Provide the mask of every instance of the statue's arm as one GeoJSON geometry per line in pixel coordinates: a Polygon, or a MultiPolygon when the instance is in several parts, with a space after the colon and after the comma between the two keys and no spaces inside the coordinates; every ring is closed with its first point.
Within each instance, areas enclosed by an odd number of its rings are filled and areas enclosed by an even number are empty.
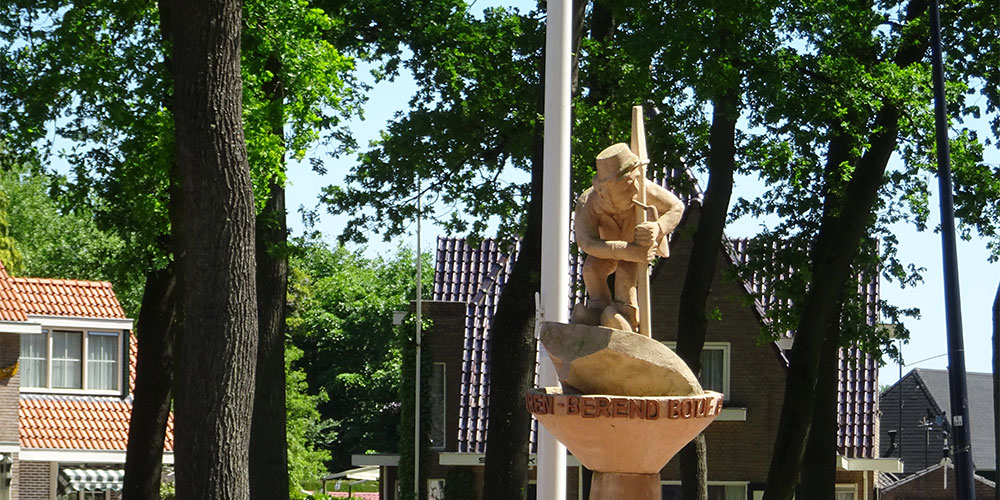
{"type": "Polygon", "coordinates": [[[581,250],[588,255],[598,258],[610,260],[619,260],[639,262],[652,260],[652,255],[648,247],[641,247],[629,242],[616,240],[605,241],[600,238],[599,225],[595,216],[586,203],[589,191],[583,194],[578,201],[575,213],[575,234],[577,243],[581,250]]]}
{"type": "Polygon", "coordinates": [[[666,235],[673,231],[679,223],[683,214],[684,208],[682,201],[671,192],[659,185],[651,182],[646,182],[647,200],[647,204],[651,204],[655,206],[659,214],[657,221],[661,231],[661,235],[666,235]]]}

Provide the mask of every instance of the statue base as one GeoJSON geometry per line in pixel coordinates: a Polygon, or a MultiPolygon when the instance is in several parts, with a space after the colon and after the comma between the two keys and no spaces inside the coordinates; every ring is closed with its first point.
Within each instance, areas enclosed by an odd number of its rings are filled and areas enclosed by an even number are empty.
{"type": "Polygon", "coordinates": [[[672,457],[715,419],[721,411],[723,394],[709,391],[695,396],[634,397],[606,395],[583,395],[563,394],[560,387],[530,389],[526,396],[526,406],[536,419],[586,467],[594,472],[590,500],[632,499],[657,500],[661,499],[659,472],[672,457]]]}
{"type": "Polygon", "coordinates": [[[618,500],[622,499],[637,500],[661,500],[662,493],[659,473],[653,474],[636,474],[605,472],[593,472],[589,500],[618,500]]]}

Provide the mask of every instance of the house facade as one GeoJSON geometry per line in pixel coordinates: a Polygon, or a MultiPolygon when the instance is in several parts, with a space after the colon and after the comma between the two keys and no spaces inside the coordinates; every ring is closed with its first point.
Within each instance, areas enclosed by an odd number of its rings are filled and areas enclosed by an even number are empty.
{"type": "MultiPolygon", "coordinates": [[[[951,500],[957,498],[955,488],[956,479],[954,466],[949,459],[941,459],[938,463],[912,474],[885,487],[882,491],[881,500],[951,500]]],[[[995,483],[978,475],[974,475],[974,495],[977,500],[995,500],[995,483]]]]}
{"type": "MultiPolygon", "coordinates": [[[[0,264],[0,463],[6,463],[0,470],[0,500],[37,500],[41,499],[104,500],[117,499],[121,488],[130,414],[136,347],[132,320],[126,317],[109,282],[10,277],[0,264]]],[[[172,463],[172,428],[168,428],[165,463],[172,463]]]]}
{"type": "MultiPolygon", "coordinates": [[[[707,309],[718,313],[718,319],[709,322],[702,364],[702,386],[725,394],[725,406],[719,418],[706,430],[709,498],[723,500],[752,500],[762,497],[773,445],[778,428],[792,338],[757,345],[766,305],[754,301],[748,290],[761,285],[727,279],[725,270],[741,258],[742,244],[719,244],[717,271],[707,309]]],[[[432,354],[435,374],[430,383],[431,398],[442,401],[430,441],[435,455],[428,466],[429,484],[442,484],[454,468],[468,468],[475,477],[475,492],[481,491],[489,407],[489,381],[491,376],[489,359],[490,324],[513,261],[495,242],[485,241],[477,248],[460,239],[441,238],[438,242],[433,302],[424,302],[424,314],[432,319],[433,327],[425,335],[424,348],[432,354]]],[[[899,472],[899,460],[879,458],[877,364],[855,349],[841,352],[838,399],[837,500],[873,500],[881,472],[899,472]]],[[[652,308],[653,338],[672,347],[677,339],[676,323],[681,288],[690,256],[690,240],[681,235],[671,242],[671,258],[659,261],[653,268],[650,288],[652,308]]],[[[567,499],[586,499],[589,494],[589,473],[571,455],[567,461],[567,499]]],[[[680,498],[680,467],[676,457],[661,472],[663,499],[680,498]]],[[[393,481],[392,457],[355,456],[355,465],[384,465],[384,477],[393,481]]],[[[873,305],[877,301],[878,283],[872,283],[864,290],[873,305]]],[[[392,485],[384,485],[383,496],[392,500],[392,485]]],[[[690,224],[691,214],[674,235],[684,234],[684,224],[690,224]]],[[[534,479],[530,480],[529,498],[533,498],[534,479]]],[[[572,272],[577,273],[579,261],[573,261],[572,272]]],[[[583,291],[575,290],[574,296],[579,301],[583,291]]]]}
{"type": "MultiPolygon", "coordinates": [[[[949,446],[952,429],[949,416],[951,412],[948,372],[944,370],[914,368],[882,394],[882,413],[881,440],[884,455],[900,458],[904,466],[903,475],[915,474],[938,464],[943,457],[943,451],[949,446]]],[[[996,480],[992,374],[969,372],[966,379],[969,412],[972,461],[976,474],[991,480],[996,480]]]]}

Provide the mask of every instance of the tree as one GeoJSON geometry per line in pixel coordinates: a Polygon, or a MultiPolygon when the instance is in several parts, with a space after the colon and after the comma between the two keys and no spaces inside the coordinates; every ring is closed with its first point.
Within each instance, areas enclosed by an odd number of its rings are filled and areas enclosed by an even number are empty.
{"type": "MultiPolygon", "coordinates": [[[[893,353],[894,346],[877,332],[853,279],[878,273],[907,285],[920,276],[895,259],[895,241],[887,224],[906,218],[900,207],[912,207],[918,223],[923,212],[918,193],[926,192],[919,171],[929,165],[929,85],[924,57],[926,45],[925,2],[913,1],[900,6],[898,18],[867,3],[847,4],[813,3],[782,11],[779,20],[806,43],[804,50],[788,46],[776,68],[786,72],[768,94],[768,106],[759,114],[768,130],[750,160],[769,184],[769,191],[753,204],[739,203],[736,213],[779,214],[784,220],[759,238],[758,261],[754,269],[787,275],[768,292],[784,302],[792,298],[791,307],[778,307],[769,327],[772,333],[795,331],[779,433],[773,455],[765,498],[790,498],[801,478],[800,496],[833,497],[833,476],[801,472],[805,453],[810,463],[823,460],[825,469],[832,469],[835,383],[838,347],[855,345],[878,357],[881,352],[893,353]],[[891,154],[898,151],[903,160],[902,169],[888,168],[891,154]]],[[[908,312],[884,303],[879,307],[890,320],[908,312]]],[[[976,149],[967,136],[957,136],[958,150],[976,149]]]]}
{"type": "Polygon", "coordinates": [[[57,182],[53,177],[41,172],[32,172],[30,168],[16,164],[8,170],[0,171],[0,193],[7,201],[6,215],[9,229],[8,233],[13,242],[10,248],[18,258],[15,265],[7,266],[12,275],[111,281],[127,314],[135,314],[141,294],[141,274],[117,265],[118,259],[123,259],[127,250],[124,243],[117,234],[99,229],[94,221],[92,212],[83,207],[75,209],[64,206],[50,196],[50,188],[57,182]]]}
{"type": "MultiPolygon", "coordinates": [[[[9,2],[0,9],[0,80],[0,112],[4,122],[18,125],[4,133],[18,160],[44,164],[52,156],[52,136],[68,140],[71,148],[59,154],[73,167],[73,173],[55,187],[73,210],[89,209],[100,227],[120,235],[127,250],[118,262],[122,268],[146,274],[147,302],[137,324],[144,347],[138,364],[135,412],[132,419],[133,440],[124,488],[130,498],[156,498],[163,433],[171,398],[169,390],[172,294],[172,267],[167,212],[171,197],[169,173],[173,162],[171,82],[165,66],[170,63],[170,46],[160,28],[172,22],[173,3],[99,2],[80,5],[69,2],[9,2]]],[[[247,48],[244,52],[245,124],[259,210],[269,206],[279,230],[263,235],[280,236],[285,213],[264,202],[282,193],[285,154],[302,159],[308,146],[325,134],[349,148],[353,143],[348,132],[339,128],[340,117],[354,112],[361,97],[350,86],[351,61],[339,54],[326,38],[347,39],[341,31],[353,32],[304,2],[245,2],[247,48]]],[[[265,365],[278,379],[282,374],[280,321],[264,321],[271,326],[265,365]]],[[[270,317],[280,316],[285,291],[279,282],[261,303],[273,304],[270,317]]],[[[275,423],[263,427],[282,437],[281,408],[276,404],[262,404],[275,423]]],[[[282,452],[284,447],[261,444],[268,451],[254,454],[255,459],[282,452]]],[[[141,290],[125,301],[127,310],[135,312],[141,290]]],[[[280,400],[282,383],[272,384],[271,401],[280,400]]],[[[269,462],[285,468],[284,456],[269,462]]],[[[276,491],[266,491],[264,497],[275,499],[276,491]]],[[[280,257],[283,249],[263,255],[280,257]]],[[[278,475],[272,469],[258,478],[278,475]]],[[[282,257],[270,260],[280,267],[282,257]]]]}
{"type": "Polygon", "coordinates": [[[302,484],[321,476],[326,470],[324,463],[330,460],[331,456],[327,450],[317,449],[314,443],[323,442],[323,433],[326,429],[317,407],[328,400],[326,393],[309,394],[305,372],[292,366],[303,356],[303,351],[290,344],[285,350],[286,394],[285,398],[287,414],[285,430],[286,434],[288,465],[288,495],[293,498],[301,497],[302,484]]]}
{"type": "Polygon", "coordinates": [[[19,270],[21,266],[22,258],[20,253],[17,249],[14,241],[10,236],[10,226],[8,220],[8,214],[10,203],[4,191],[0,190],[0,263],[2,263],[5,269],[12,271],[16,274],[19,270]]]}
{"type": "Polygon", "coordinates": [[[252,402],[244,396],[253,390],[257,337],[256,293],[254,253],[254,202],[242,122],[242,85],[240,71],[240,4],[234,1],[182,2],[176,6],[187,18],[165,26],[173,47],[170,69],[174,85],[174,114],[178,196],[170,210],[177,263],[181,321],[178,339],[175,423],[178,497],[249,498],[248,458],[252,402]]]}
{"type": "MultiPolygon", "coordinates": [[[[342,247],[331,248],[319,239],[295,240],[291,260],[289,296],[288,336],[295,349],[304,353],[293,365],[303,370],[310,389],[323,396],[316,406],[324,423],[322,432],[313,433],[315,446],[330,454],[329,466],[335,471],[351,467],[350,455],[360,450],[395,451],[399,439],[400,349],[392,323],[392,311],[405,310],[413,297],[415,269],[412,253],[401,248],[392,258],[366,258],[358,251],[352,252],[342,247]]],[[[429,294],[429,282],[424,292],[429,294]]]]}

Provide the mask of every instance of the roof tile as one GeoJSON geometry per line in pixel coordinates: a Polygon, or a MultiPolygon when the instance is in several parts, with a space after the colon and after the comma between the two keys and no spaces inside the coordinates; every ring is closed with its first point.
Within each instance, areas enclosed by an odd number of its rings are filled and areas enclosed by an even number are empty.
{"type": "MultiPolygon", "coordinates": [[[[33,278],[9,278],[9,282],[21,300],[21,306],[25,314],[114,319],[126,319],[125,314],[113,291],[111,283],[102,281],[67,280],[33,278]]],[[[0,303],[0,314],[2,314],[2,303],[0,303]]]]}
{"type": "MultiPolygon", "coordinates": [[[[110,397],[37,395],[25,393],[20,400],[19,417],[20,425],[20,443],[23,448],[34,449],[115,450],[126,450],[128,431],[132,405],[131,398],[121,399],[110,397]]],[[[168,421],[165,445],[167,451],[173,450],[173,418],[168,421]]]]}
{"type": "MultiPolygon", "coordinates": [[[[433,300],[463,302],[467,304],[459,414],[458,452],[484,452],[489,408],[489,332],[501,291],[508,278],[516,256],[516,246],[512,255],[508,255],[492,240],[485,240],[477,247],[470,246],[463,238],[439,238],[436,259],[433,300]]],[[[838,453],[850,458],[874,458],[876,381],[878,374],[876,362],[858,349],[849,349],[840,353],[838,396],[838,453]]],[[[860,285],[859,289],[870,305],[869,319],[877,317],[876,307],[879,291],[877,277],[875,282],[860,285]]],[[[733,262],[739,262],[745,257],[746,241],[734,241],[725,248],[733,262]]],[[[777,305],[777,298],[770,301],[756,300],[754,306],[761,319],[766,318],[767,308],[777,305]]],[[[582,258],[570,258],[570,273],[577,278],[582,268],[582,258]]],[[[744,283],[748,293],[767,291],[768,283],[744,283]]],[[[577,298],[582,294],[581,287],[572,287],[577,298]]],[[[534,419],[531,434],[533,444],[536,430],[534,419]]]]}
{"type": "Polygon", "coordinates": [[[27,318],[19,295],[13,284],[11,283],[11,279],[2,263],[0,263],[0,321],[15,321],[26,322],[27,318]]]}

